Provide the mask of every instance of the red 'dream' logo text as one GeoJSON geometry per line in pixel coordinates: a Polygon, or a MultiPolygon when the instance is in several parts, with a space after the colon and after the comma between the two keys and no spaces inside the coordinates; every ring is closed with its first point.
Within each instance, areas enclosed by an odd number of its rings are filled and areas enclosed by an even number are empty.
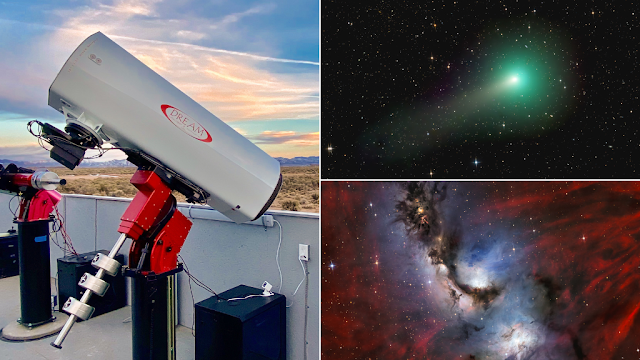
{"type": "Polygon", "coordinates": [[[181,130],[190,136],[198,140],[205,142],[211,142],[212,138],[206,129],[196,121],[180,110],[170,105],[162,104],[161,108],[168,120],[181,130]]]}

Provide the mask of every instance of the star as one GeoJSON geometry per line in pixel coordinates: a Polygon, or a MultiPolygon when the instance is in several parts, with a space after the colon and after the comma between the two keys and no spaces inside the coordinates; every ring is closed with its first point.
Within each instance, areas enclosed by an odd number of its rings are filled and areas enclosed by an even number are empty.
{"type": "Polygon", "coordinates": [[[480,162],[476,159],[478,158],[475,158],[474,163],[477,169],[477,167],[480,162]]]}
{"type": "Polygon", "coordinates": [[[331,270],[333,270],[335,266],[336,265],[331,262],[329,266],[331,270]]]}

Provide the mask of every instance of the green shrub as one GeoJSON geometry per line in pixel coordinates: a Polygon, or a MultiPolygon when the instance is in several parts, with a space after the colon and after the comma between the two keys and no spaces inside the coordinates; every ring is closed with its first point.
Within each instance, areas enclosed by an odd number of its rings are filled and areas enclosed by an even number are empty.
{"type": "Polygon", "coordinates": [[[286,200],[282,202],[281,205],[284,210],[295,211],[300,211],[300,203],[296,200],[286,200]]]}

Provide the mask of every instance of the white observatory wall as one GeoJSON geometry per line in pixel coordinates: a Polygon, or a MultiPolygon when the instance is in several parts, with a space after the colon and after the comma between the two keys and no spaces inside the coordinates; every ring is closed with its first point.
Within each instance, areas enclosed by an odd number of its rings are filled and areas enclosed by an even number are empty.
{"type": "MultiPolygon", "coordinates": [[[[259,288],[265,279],[275,287],[271,290],[278,292],[279,276],[275,259],[279,236],[278,224],[266,229],[262,226],[243,224],[239,225],[229,221],[193,219],[193,226],[180,253],[192,274],[214,290],[219,293],[241,284],[259,288]]],[[[283,231],[280,259],[283,279],[282,293],[287,297],[287,305],[293,304],[287,311],[287,359],[304,359],[304,315],[305,285],[303,284],[295,297],[290,298],[303,275],[298,258],[298,243],[310,245],[310,260],[307,265],[309,271],[308,316],[307,335],[309,359],[318,359],[319,353],[320,268],[319,249],[319,215],[284,211],[266,211],[281,223],[283,231]]],[[[121,216],[131,199],[76,195],[66,195],[58,206],[66,221],[66,228],[76,250],[80,253],[103,249],[110,250],[119,235],[117,231],[121,216]]],[[[178,303],[179,323],[187,327],[192,326],[193,306],[187,277],[183,271],[178,276],[178,303]]],[[[12,196],[0,193],[0,233],[12,228],[12,218],[8,204],[12,196]]],[[[62,251],[51,242],[51,277],[57,277],[56,259],[62,257],[62,251]]],[[[192,283],[193,294],[196,303],[212,295],[192,283]]],[[[120,251],[127,258],[130,240],[128,240],[120,251]]],[[[187,215],[188,205],[183,203],[182,211],[187,215]]],[[[193,214],[202,214],[202,210],[194,209],[193,214]]],[[[18,205],[15,199],[12,204],[14,208],[18,205]]]]}
{"type": "MultiPolygon", "coordinates": [[[[13,196],[2,193],[0,193],[0,232],[5,232],[13,227],[15,230],[17,227],[13,222],[13,216],[9,209],[9,203],[13,196]]],[[[17,208],[19,199],[16,197],[11,203],[11,209],[14,210],[17,208]]]]}

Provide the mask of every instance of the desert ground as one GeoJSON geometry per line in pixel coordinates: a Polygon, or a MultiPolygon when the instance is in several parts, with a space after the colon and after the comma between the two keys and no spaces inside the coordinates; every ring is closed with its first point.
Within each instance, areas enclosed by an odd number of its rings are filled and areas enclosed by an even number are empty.
{"type": "MultiPolygon", "coordinates": [[[[55,172],[62,178],[67,180],[67,184],[57,189],[62,193],[122,197],[132,198],[138,190],[128,182],[136,169],[132,167],[90,168],[78,168],[72,171],[62,167],[48,169],[55,172]]],[[[270,209],[310,212],[319,212],[319,166],[291,166],[281,168],[283,179],[282,189],[270,209]]],[[[180,194],[174,194],[179,202],[185,202],[185,197],[180,194]]]]}

